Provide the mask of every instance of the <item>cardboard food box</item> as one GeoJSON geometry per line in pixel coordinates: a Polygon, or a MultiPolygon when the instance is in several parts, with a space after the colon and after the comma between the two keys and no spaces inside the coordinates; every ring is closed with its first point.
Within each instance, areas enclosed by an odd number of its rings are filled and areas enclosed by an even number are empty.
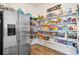
{"type": "Polygon", "coordinates": [[[45,36],[42,34],[40,34],[39,37],[41,40],[45,40],[45,36]]]}

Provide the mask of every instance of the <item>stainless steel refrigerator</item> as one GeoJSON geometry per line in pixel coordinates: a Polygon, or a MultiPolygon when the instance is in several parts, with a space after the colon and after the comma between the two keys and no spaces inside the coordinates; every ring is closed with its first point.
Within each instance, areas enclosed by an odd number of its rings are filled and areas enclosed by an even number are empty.
{"type": "Polygon", "coordinates": [[[30,26],[30,17],[25,15],[26,14],[22,14],[16,11],[12,11],[4,10],[5,11],[0,11],[0,54],[3,55],[1,54],[6,55],[25,55],[30,54],[30,32],[29,34],[30,26]]]}

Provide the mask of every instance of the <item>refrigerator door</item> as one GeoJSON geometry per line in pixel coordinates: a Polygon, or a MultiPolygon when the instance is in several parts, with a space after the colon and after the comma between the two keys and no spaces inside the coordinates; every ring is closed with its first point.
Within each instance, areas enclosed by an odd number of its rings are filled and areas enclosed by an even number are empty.
{"type": "Polygon", "coordinates": [[[0,11],[0,55],[4,54],[3,53],[3,13],[4,12],[0,11]]]}
{"type": "Polygon", "coordinates": [[[18,13],[17,12],[9,11],[3,11],[3,15],[4,23],[3,22],[4,27],[3,28],[4,32],[3,36],[4,34],[3,41],[3,54],[6,55],[17,55],[18,53],[18,44],[16,38],[16,22],[18,19],[18,13]]]}
{"type": "Polygon", "coordinates": [[[22,55],[26,55],[30,54],[31,50],[30,52],[30,46],[31,48],[30,43],[30,17],[23,14],[19,13],[19,22],[20,34],[19,47],[19,54],[22,55]]]}

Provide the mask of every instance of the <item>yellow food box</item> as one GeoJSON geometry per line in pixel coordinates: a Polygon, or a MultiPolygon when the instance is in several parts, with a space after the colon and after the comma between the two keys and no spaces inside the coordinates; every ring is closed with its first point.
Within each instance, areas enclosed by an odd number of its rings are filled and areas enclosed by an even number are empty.
{"type": "Polygon", "coordinates": [[[58,30],[57,26],[56,28],[55,26],[53,30],[58,30]]]}
{"type": "Polygon", "coordinates": [[[47,31],[48,29],[48,27],[44,27],[43,30],[47,31]]]}

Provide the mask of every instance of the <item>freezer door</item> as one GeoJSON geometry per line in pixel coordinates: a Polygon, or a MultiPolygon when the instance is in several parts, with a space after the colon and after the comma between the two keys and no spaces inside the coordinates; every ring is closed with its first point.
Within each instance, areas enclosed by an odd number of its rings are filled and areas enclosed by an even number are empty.
{"type": "Polygon", "coordinates": [[[3,53],[3,13],[4,12],[0,11],[0,55],[4,54],[3,53]]]}
{"type": "Polygon", "coordinates": [[[19,47],[19,54],[21,55],[25,55],[30,54],[31,50],[30,52],[30,46],[31,48],[30,43],[30,17],[27,16],[19,13],[19,22],[20,34],[19,47]]]}
{"type": "Polygon", "coordinates": [[[4,32],[3,36],[4,34],[3,41],[3,54],[6,55],[17,55],[18,53],[18,44],[16,38],[16,22],[18,19],[18,13],[17,12],[9,11],[3,11],[4,24],[3,22],[4,27],[3,29],[4,31],[4,32]]]}

